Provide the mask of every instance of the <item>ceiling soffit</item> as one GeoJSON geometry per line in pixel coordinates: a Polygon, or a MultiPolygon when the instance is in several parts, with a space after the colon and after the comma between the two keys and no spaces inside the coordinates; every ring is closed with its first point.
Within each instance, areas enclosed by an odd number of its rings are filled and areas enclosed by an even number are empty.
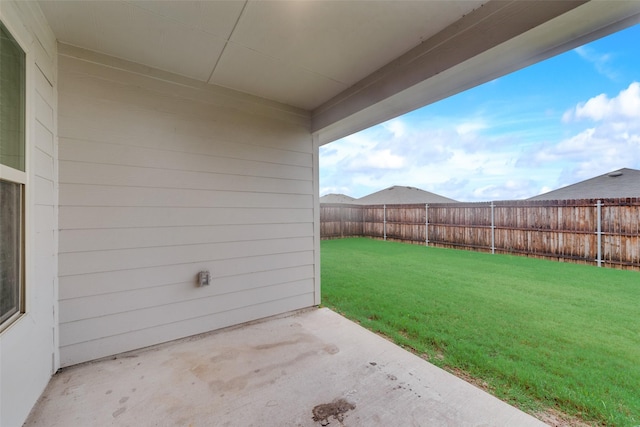
{"type": "Polygon", "coordinates": [[[58,40],[63,43],[221,86],[310,110],[315,108],[360,80],[482,5],[486,0],[462,1],[202,1],[43,1],[39,2],[58,40]]]}
{"type": "Polygon", "coordinates": [[[40,5],[56,36],[62,43],[100,53],[217,86],[238,91],[308,111],[312,117],[312,131],[318,134],[320,143],[328,142],[449,96],[640,21],[640,1],[618,1],[614,2],[573,0],[409,1],[133,1],[41,1],[40,5]]]}

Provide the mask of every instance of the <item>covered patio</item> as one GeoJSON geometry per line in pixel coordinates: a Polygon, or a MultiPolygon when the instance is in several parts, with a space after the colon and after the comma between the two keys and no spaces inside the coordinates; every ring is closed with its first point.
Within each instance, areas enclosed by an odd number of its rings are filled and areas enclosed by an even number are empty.
{"type": "Polygon", "coordinates": [[[53,378],[25,425],[29,427],[65,427],[74,425],[165,426],[422,426],[544,426],[541,421],[514,408],[470,384],[440,369],[326,308],[304,310],[120,355],[64,369],[53,378]]]}

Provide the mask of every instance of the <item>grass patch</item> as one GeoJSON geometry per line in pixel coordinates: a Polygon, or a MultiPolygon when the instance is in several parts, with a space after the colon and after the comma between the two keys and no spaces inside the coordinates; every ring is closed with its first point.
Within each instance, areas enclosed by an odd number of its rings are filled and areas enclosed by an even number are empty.
{"type": "Polygon", "coordinates": [[[359,238],[322,241],[322,300],[323,304],[427,358],[430,362],[454,372],[462,371],[474,378],[496,396],[531,413],[550,408],[599,425],[640,426],[640,273],[631,271],[622,271],[519,257],[419,246],[359,238]]]}

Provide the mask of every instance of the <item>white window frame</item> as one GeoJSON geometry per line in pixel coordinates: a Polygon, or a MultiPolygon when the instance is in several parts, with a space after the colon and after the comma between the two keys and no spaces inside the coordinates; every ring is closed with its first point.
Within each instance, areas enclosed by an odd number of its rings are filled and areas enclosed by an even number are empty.
{"type": "Polygon", "coordinates": [[[29,150],[30,118],[31,114],[29,109],[31,104],[29,93],[30,56],[24,44],[20,38],[17,31],[0,16],[2,24],[6,30],[24,53],[25,66],[24,73],[24,165],[24,172],[0,163],[0,179],[10,182],[20,184],[22,189],[21,194],[21,228],[20,233],[21,243],[19,251],[19,304],[18,311],[3,321],[0,325],[0,334],[4,333],[8,329],[27,312],[27,258],[28,236],[27,230],[29,207],[29,174],[28,176],[30,159],[29,150]]]}

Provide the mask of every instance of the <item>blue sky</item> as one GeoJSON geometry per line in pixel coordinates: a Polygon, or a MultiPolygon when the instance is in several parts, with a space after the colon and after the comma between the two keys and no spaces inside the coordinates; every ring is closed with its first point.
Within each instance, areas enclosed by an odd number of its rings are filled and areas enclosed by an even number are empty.
{"type": "Polygon", "coordinates": [[[540,63],[324,146],[320,148],[320,194],[341,193],[357,198],[394,185],[413,186],[461,201],[481,201],[523,199],[623,167],[640,169],[640,24],[540,63]]]}

